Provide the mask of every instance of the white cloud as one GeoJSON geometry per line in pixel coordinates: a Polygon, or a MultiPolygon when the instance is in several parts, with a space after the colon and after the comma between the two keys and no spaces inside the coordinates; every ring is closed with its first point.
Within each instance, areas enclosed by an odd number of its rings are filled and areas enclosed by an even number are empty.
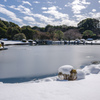
{"type": "Polygon", "coordinates": [[[14,10],[15,6],[16,5],[12,5],[10,6],[9,7],[9,8],[13,8],[14,10]]]}
{"type": "Polygon", "coordinates": [[[33,16],[39,18],[41,20],[39,21],[44,21],[45,23],[49,23],[53,21],[55,19],[47,17],[41,14],[33,14],[33,16]]]}
{"type": "MultiPolygon", "coordinates": [[[[49,7],[47,11],[43,11],[43,13],[46,13],[51,15],[54,16],[54,21],[53,21],[48,24],[55,25],[63,25],[63,24],[71,26],[76,26],[77,23],[74,21],[69,19],[69,15],[68,14],[64,14],[58,11],[57,10],[58,7],[56,6],[51,6],[53,7],[49,7]]],[[[53,17],[52,16],[52,18],[53,18],[53,17]]]]}
{"type": "Polygon", "coordinates": [[[73,26],[73,25],[76,26],[76,22],[72,20],[69,19],[69,15],[68,14],[64,14],[56,10],[60,8],[57,6],[53,6],[48,8],[44,7],[45,8],[42,7],[41,9],[45,9],[45,11],[43,11],[43,13],[48,14],[49,14],[49,16],[45,16],[42,14],[35,14],[31,11],[31,7],[30,9],[25,7],[26,6],[20,5],[17,7],[16,8],[13,4],[11,7],[10,5],[10,8],[20,11],[20,13],[22,13],[26,15],[28,15],[24,17],[24,21],[25,20],[29,21],[27,22],[31,24],[29,25],[31,25],[36,24],[34,25],[42,26],[43,24],[43,26],[48,24],[55,25],[61,25],[65,24],[73,26]],[[38,17],[39,22],[38,20],[38,22],[36,21],[37,20],[38,17]],[[32,24],[33,20],[35,22],[32,24]],[[35,19],[33,18],[36,18],[36,20],[35,19]]]}
{"type": "Polygon", "coordinates": [[[95,13],[96,12],[92,13],[90,11],[89,15],[90,14],[92,18],[100,18],[100,12],[98,13],[99,12],[95,13]]]}
{"type": "Polygon", "coordinates": [[[50,4],[54,3],[49,1],[46,3],[50,4]]]}
{"type": "Polygon", "coordinates": [[[98,1],[100,4],[100,0],[98,1]]]}
{"type": "Polygon", "coordinates": [[[7,21],[8,20],[2,17],[0,17],[1,20],[7,21]]]}
{"type": "Polygon", "coordinates": [[[34,22],[29,22],[30,26],[35,26],[44,27],[48,24],[36,22],[32,23],[34,22]]]}
{"type": "Polygon", "coordinates": [[[56,6],[52,6],[52,7],[47,8],[50,10],[57,10],[56,6]]]}
{"type": "Polygon", "coordinates": [[[80,14],[82,15],[78,14],[73,16],[74,17],[75,17],[78,22],[84,19],[88,18],[88,15],[80,14]]]}
{"type": "Polygon", "coordinates": [[[68,7],[67,3],[65,6],[66,7],[68,7]]]}
{"type": "Polygon", "coordinates": [[[7,0],[4,0],[4,2],[7,2],[7,0]]]}
{"type": "Polygon", "coordinates": [[[17,18],[16,14],[6,9],[7,8],[0,7],[0,13],[4,14],[11,18],[12,20],[17,22],[22,23],[22,20],[19,18],[17,18]]]}
{"type": "Polygon", "coordinates": [[[80,0],[81,3],[86,5],[90,5],[90,2],[88,2],[85,0],[80,0]]]}
{"type": "Polygon", "coordinates": [[[48,11],[43,11],[43,13],[46,13],[54,16],[56,18],[54,19],[59,19],[63,20],[64,18],[68,18],[68,14],[64,14],[60,12],[57,11],[57,7],[53,6],[51,7],[50,8],[49,6],[48,11]]]}
{"type": "Polygon", "coordinates": [[[86,0],[75,0],[71,3],[68,3],[68,7],[69,5],[72,9],[73,13],[78,14],[82,12],[80,11],[87,8],[87,4],[88,6],[90,3],[91,2],[86,2],[86,0]]]}
{"type": "Polygon", "coordinates": [[[26,1],[22,1],[23,4],[27,4],[31,6],[32,6],[30,2],[26,1]]]}
{"type": "Polygon", "coordinates": [[[26,16],[25,15],[24,20],[32,22],[34,22],[36,20],[32,17],[26,16]]]}
{"type": "Polygon", "coordinates": [[[64,24],[64,25],[73,26],[77,26],[77,22],[73,20],[66,19],[62,21],[61,25],[64,24]]]}
{"type": "Polygon", "coordinates": [[[96,9],[92,9],[92,12],[96,12],[96,9]]]}
{"type": "Polygon", "coordinates": [[[5,7],[5,5],[0,4],[0,7],[5,7]]]}
{"type": "Polygon", "coordinates": [[[11,8],[15,10],[17,10],[21,12],[22,13],[23,13],[27,15],[32,15],[32,13],[30,9],[25,7],[21,5],[20,5],[17,7],[16,8],[13,4],[12,6],[8,6],[11,8]]]}
{"type": "Polygon", "coordinates": [[[30,9],[33,10],[33,8],[30,9]]]}
{"type": "Polygon", "coordinates": [[[32,2],[35,3],[37,4],[41,2],[36,1],[32,2]]]}
{"type": "Polygon", "coordinates": [[[40,8],[43,10],[47,10],[47,8],[45,7],[40,8]]]}
{"type": "Polygon", "coordinates": [[[87,7],[80,5],[74,5],[72,8],[73,12],[76,13],[81,13],[81,10],[85,9],[87,7]]]}
{"type": "Polygon", "coordinates": [[[55,20],[54,19],[46,17],[46,16],[40,14],[36,14],[32,13],[30,9],[25,7],[21,5],[17,6],[19,7],[11,6],[9,7],[12,8],[21,12],[21,13],[25,13],[23,14],[33,17],[31,16],[39,18],[40,21],[43,21],[47,23],[53,21],[51,20],[55,20]]]}
{"type": "Polygon", "coordinates": [[[75,17],[78,22],[79,22],[84,19],[89,18],[96,18],[96,19],[100,18],[100,13],[90,12],[87,14],[77,14],[72,17],[75,17]]]}

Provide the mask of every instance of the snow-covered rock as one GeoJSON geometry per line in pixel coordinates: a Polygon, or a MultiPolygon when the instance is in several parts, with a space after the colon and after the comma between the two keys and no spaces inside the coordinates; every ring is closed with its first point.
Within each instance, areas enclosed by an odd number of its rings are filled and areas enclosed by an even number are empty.
{"type": "Polygon", "coordinates": [[[84,79],[85,78],[85,74],[84,71],[83,71],[79,69],[77,71],[77,79],[79,80],[80,79],[84,79]]]}
{"type": "Polygon", "coordinates": [[[98,74],[100,71],[100,64],[96,65],[92,65],[86,66],[86,67],[82,69],[85,73],[87,75],[91,73],[94,74],[98,74]]]}
{"type": "Polygon", "coordinates": [[[70,72],[73,68],[73,66],[69,65],[63,65],[65,66],[61,66],[58,70],[58,73],[61,72],[64,74],[70,74],[70,72]]]}
{"type": "Polygon", "coordinates": [[[42,81],[47,82],[53,81],[52,78],[46,78],[42,81]]]}
{"type": "Polygon", "coordinates": [[[86,74],[84,75],[89,75],[90,73],[89,68],[88,70],[88,66],[86,66],[81,70],[86,74]]]}

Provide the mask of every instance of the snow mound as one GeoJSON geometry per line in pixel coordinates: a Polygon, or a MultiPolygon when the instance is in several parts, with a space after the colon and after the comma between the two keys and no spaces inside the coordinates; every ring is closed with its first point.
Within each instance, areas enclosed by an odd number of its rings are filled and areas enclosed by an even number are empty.
{"type": "Polygon", "coordinates": [[[52,78],[46,78],[42,81],[47,82],[53,81],[52,78]]]}
{"type": "Polygon", "coordinates": [[[61,72],[64,74],[70,74],[70,72],[73,68],[73,66],[69,65],[63,65],[65,66],[61,66],[58,70],[58,73],[61,72]]]}
{"type": "Polygon", "coordinates": [[[0,84],[3,84],[3,82],[0,82],[0,84]]]}
{"type": "Polygon", "coordinates": [[[84,71],[83,71],[79,69],[77,71],[77,78],[78,80],[83,79],[85,78],[85,74],[84,71]]]}
{"type": "Polygon", "coordinates": [[[86,67],[82,69],[85,73],[87,75],[91,74],[90,73],[94,74],[98,74],[100,71],[100,64],[98,65],[92,65],[86,66],[86,67]]]}
{"type": "Polygon", "coordinates": [[[30,81],[33,83],[37,83],[46,82],[50,82],[59,80],[58,76],[52,76],[54,77],[49,77],[41,79],[35,80],[30,81]]]}

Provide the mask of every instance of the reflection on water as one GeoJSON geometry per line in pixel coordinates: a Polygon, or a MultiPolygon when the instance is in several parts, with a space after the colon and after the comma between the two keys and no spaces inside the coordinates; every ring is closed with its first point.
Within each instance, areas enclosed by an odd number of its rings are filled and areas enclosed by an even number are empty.
{"type": "Polygon", "coordinates": [[[25,77],[34,77],[48,75],[57,73],[57,71],[60,66],[68,64],[74,66],[74,68],[78,68],[83,65],[88,64],[92,61],[98,61],[100,60],[100,56],[99,49],[100,51],[100,46],[90,46],[84,45],[78,46],[58,45],[54,46],[52,45],[50,46],[10,46],[9,45],[8,50],[4,51],[0,51],[0,79],[4,78],[8,78],[25,77]]]}

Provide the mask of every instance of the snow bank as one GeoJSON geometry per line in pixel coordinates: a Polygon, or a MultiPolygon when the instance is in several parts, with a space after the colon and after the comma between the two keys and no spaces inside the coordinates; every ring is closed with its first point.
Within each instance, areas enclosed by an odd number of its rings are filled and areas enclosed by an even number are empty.
{"type": "Polygon", "coordinates": [[[0,84],[3,84],[3,82],[0,82],[0,84]]]}
{"type": "Polygon", "coordinates": [[[61,99],[66,100],[100,100],[100,74],[94,75],[96,74],[90,74],[92,75],[88,75],[84,80],[78,81],[58,81],[52,82],[54,81],[35,83],[29,83],[31,82],[26,83],[22,83],[8,84],[0,84],[0,100],[63,100],[61,99]]]}
{"type": "Polygon", "coordinates": [[[83,79],[85,78],[85,74],[84,71],[83,71],[79,69],[77,71],[77,78],[78,80],[83,79]]]}
{"type": "MultiPolygon", "coordinates": [[[[28,83],[23,83],[7,84],[8,83],[4,84],[1,81],[0,84],[0,100],[62,100],[60,99],[67,100],[100,100],[100,71],[99,67],[100,65],[89,65],[82,69],[78,69],[77,71],[77,75],[78,79],[82,79],[85,78],[84,80],[78,81],[57,81],[57,76],[53,77],[50,77],[35,81],[27,82],[28,83]],[[86,75],[86,78],[85,76],[85,72],[87,72],[91,73],[90,75],[86,75]]],[[[61,67],[64,71],[65,72],[66,67],[62,66],[64,67],[61,67]]],[[[67,64],[68,69],[73,68],[68,65],[67,64]]],[[[61,69],[59,70],[62,71],[61,69]]]]}
{"type": "Polygon", "coordinates": [[[49,77],[41,79],[29,81],[32,83],[38,83],[45,82],[49,82],[58,81],[59,80],[58,76],[53,76],[55,77],[49,77]]]}
{"type": "MultiPolygon", "coordinates": [[[[8,40],[10,41],[1,41],[4,42],[5,45],[9,45],[8,44],[10,45],[19,44],[25,44],[30,42],[26,41],[28,42],[16,41],[8,40]]],[[[36,43],[34,40],[33,43],[36,43]]]]}
{"type": "MultiPolygon", "coordinates": [[[[96,65],[92,65],[94,64],[86,66],[82,69],[77,69],[77,80],[84,79],[85,77],[85,75],[93,74],[97,74],[100,73],[100,64],[96,65]]],[[[63,65],[65,66],[61,66],[58,70],[58,73],[61,72],[64,74],[70,74],[70,71],[74,68],[70,65],[63,65]]],[[[59,79],[64,80],[64,76],[63,75],[59,77],[61,78],[59,79]]]]}
{"type": "Polygon", "coordinates": [[[98,74],[100,71],[100,64],[96,65],[92,65],[86,66],[82,69],[84,71],[86,75],[88,75],[92,73],[93,74],[98,74]]]}
{"type": "Polygon", "coordinates": [[[74,70],[73,66],[69,65],[63,65],[65,66],[61,66],[58,70],[58,73],[61,72],[64,74],[70,74],[70,72],[73,68],[74,70]]]}

